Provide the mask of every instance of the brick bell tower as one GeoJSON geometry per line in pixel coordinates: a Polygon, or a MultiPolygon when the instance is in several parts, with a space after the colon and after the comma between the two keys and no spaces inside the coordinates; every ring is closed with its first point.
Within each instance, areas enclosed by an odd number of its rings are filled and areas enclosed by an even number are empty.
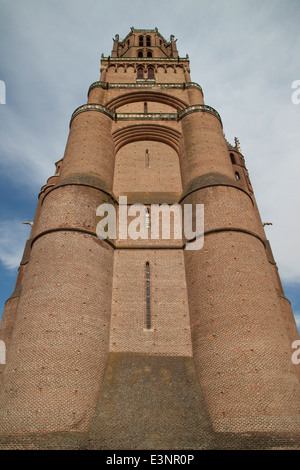
{"type": "Polygon", "coordinates": [[[290,304],[284,294],[274,259],[263,229],[246,166],[238,141],[232,146],[225,140],[220,115],[204,102],[201,87],[190,79],[189,59],[179,57],[174,36],[168,41],[157,31],[132,29],[122,41],[115,35],[111,56],[101,58],[101,78],[89,87],[88,102],[73,112],[64,158],[56,163],[56,172],[41,189],[35,218],[20,266],[14,292],[6,303],[0,330],[0,339],[6,343],[7,363],[1,366],[0,407],[0,448],[184,449],[300,447],[300,410],[299,375],[291,359],[293,341],[299,338],[290,304]],[[199,250],[186,250],[183,239],[98,239],[96,208],[103,203],[113,204],[117,212],[121,209],[120,196],[126,196],[129,205],[140,203],[150,208],[145,221],[148,230],[152,204],[205,204],[205,245],[199,250]]]}

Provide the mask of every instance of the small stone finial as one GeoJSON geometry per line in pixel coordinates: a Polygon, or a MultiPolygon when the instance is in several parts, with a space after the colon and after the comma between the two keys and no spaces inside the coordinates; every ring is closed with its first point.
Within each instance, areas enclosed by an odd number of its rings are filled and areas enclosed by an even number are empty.
{"type": "Polygon", "coordinates": [[[119,41],[119,34],[115,34],[115,40],[119,41]]]}
{"type": "Polygon", "coordinates": [[[238,138],[236,137],[234,138],[235,144],[235,146],[239,153],[240,152],[241,154],[240,142],[238,138]]]}

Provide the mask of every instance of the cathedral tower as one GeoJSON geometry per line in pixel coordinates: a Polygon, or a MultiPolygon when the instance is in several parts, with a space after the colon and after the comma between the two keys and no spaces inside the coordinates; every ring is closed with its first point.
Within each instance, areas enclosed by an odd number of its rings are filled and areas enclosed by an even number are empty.
{"type": "Polygon", "coordinates": [[[0,447],[131,449],[187,449],[299,446],[300,404],[299,372],[291,359],[293,341],[299,338],[290,304],[284,294],[274,259],[260,217],[239,142],[232,145],[225,140],[221,118],[216,110],[204,103],[202,88],[190,78],[189,57],[179,58],[175,36],[168,41],[157,31],[132,28],[124,40],[115,35],[111,56],[101,58],[101,77],[89,87],[87,103],[76,109],[71,118],[69,135],[64,156],[56,164],[56,172],[42,188],[30,236],[25,248],[13,294],[6,302],[0,329],[0,339],[6,343],[7,363],[0,369],[0,447]],[[204,204],[204,243],[201,249],[187,249],[188,237],[165,236],[151,237],[152,214],[157,204],[171,209],[204,204]],[[142,238],[126,237],[117,230],[117,236],[104,239],[97,236],[97,225],[101,219],[96,211],[103,203],[113,208],[119,221],[127,202],[129,209],[125,224],[130,227],[137,204],[143,205],[138,228],[148,235],[142,238]]]}

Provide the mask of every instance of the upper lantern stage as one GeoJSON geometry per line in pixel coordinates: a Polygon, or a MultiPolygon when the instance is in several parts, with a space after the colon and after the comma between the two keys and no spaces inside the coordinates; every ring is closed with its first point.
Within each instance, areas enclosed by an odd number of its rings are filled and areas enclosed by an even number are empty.
{"type": "Polygon", "coordinates": [[[173,35],[170,36],[170,41],[168,41],[159,33],[157,28],[153,29],[136,29],[132,26],[130,33],[120,42],[119,37],[117,33],[113,43],[113,47],[111,55],[112,58],[154,58],[177,59],[178,57],[176,42],[173,35]]]}

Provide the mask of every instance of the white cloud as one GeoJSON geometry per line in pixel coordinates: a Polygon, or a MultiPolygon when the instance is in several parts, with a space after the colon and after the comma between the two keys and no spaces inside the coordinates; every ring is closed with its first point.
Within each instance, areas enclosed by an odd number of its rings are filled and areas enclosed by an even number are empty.
{"type": "Polygon", "coordinates": [[[297,312],[294,312],[294,316],[296,321],[296,325],[297,325],[299,332],[300,330],[300,313],[299,311],[295,311],[297,312]]]}
{"type": "Polygon", "coordinates": [[[22,221],[18,220],[3,221],[3,219],[0,223],[0,260],[4,267],[10,270],[14,269],[18,267],[22,258],[24,248],[26,239],[29,237],[30,231],[30,227],[22,224],[22,221]]]}

